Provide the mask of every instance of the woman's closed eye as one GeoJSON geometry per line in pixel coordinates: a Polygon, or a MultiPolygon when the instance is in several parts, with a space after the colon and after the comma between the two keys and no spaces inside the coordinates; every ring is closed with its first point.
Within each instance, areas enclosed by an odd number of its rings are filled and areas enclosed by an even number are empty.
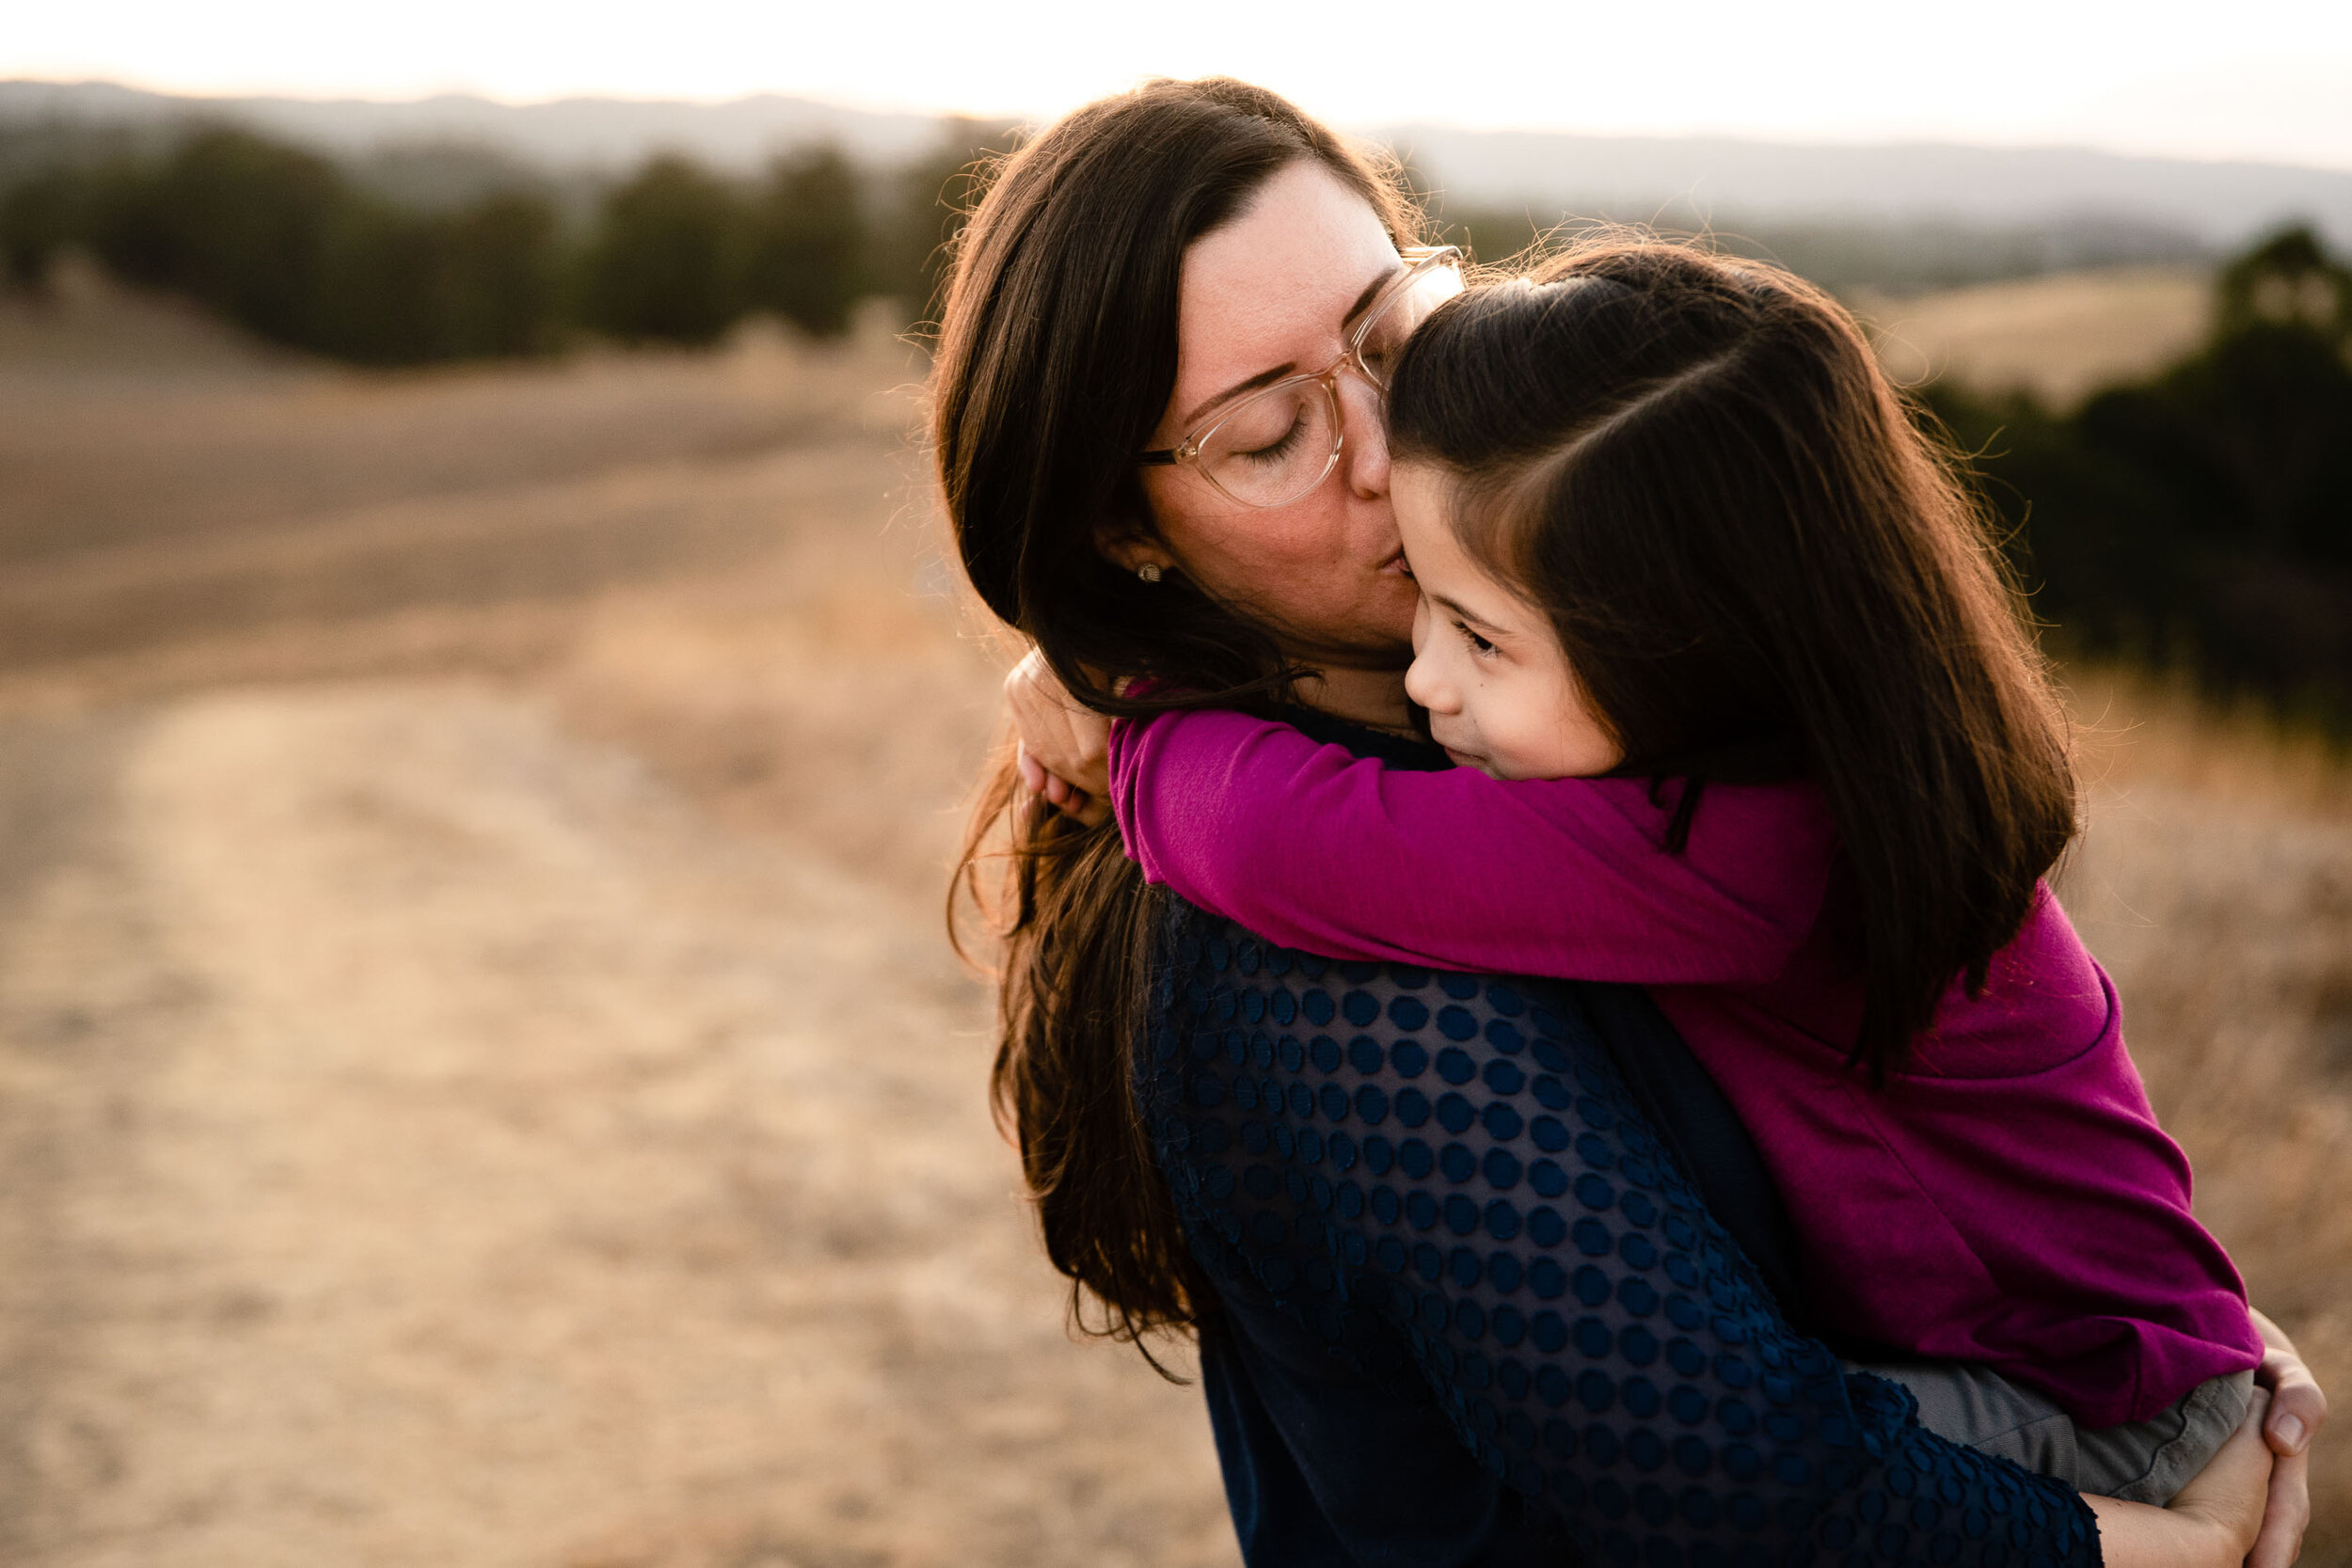
{"type": "Polygon", "coordinates": [[[1286,458],[1295,451],[1301,440],[1307,420],[1303,411],[1294,417],[1287,430],[1274,440],[1253,448],[1237,451],[1235,455],[1247,461],[1263,464],[1279,463],[1286,458]]]}

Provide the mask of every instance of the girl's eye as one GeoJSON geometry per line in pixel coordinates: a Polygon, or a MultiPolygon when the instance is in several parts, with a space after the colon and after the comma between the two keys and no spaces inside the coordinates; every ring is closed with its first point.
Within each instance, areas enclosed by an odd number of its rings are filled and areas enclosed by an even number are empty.
{"type": "Polygon", "coordinates": [[[1497,651],[1494,644],[1472,630],[1464,623],[1457,620],[1454,624],[1476,653],[1482,657],[1492,655],[1497,651]]]}

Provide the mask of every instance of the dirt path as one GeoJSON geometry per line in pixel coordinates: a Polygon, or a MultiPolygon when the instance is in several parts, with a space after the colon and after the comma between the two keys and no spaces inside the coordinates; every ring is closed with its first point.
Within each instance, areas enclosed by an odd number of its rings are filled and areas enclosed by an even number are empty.
{"type": "Polygon", "coordinates": [[[1215,1563],[1231,1555],[1196,1404],[1114,1353],[1063,1342],[1053,1283],[1022,1236],[1009,1160],[984,1118],[976,998],[902,905],[776,846],[715,830],[625,758],[567,741],[532,703],[448,682],[210,694],[132,717],[20,722],[0,737],[9,824],[0,991],[8,1212],[0,1552],[9,1562],[82,1564],[1215,1563]]]}
{"type": "Polygon", "coordinates": [[[908,490],[909,351],[882,335],[830,350],[756,337],[733,350],[368,378],[250,355],[166,306],[98,293],[47,312],[0,299],[0,1564],[594,1568],[1230,1562],[1233,1551],[1197,1391],[1166,1386],[1129,1351],[1073,1342],[985,1103],[984,1002],[941,940],[943,860],[993,700],[908,490]]]}

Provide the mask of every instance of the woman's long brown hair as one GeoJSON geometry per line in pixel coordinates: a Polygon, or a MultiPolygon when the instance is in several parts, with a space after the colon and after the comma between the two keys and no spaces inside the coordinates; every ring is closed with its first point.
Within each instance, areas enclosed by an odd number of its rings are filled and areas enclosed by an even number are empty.
{"type": "Polygon", "coordinates": [[[1867,978],[1854,1057],[1879,1076],[1899,1067],[1955,980],[1980,989],[1993,955],[2014,936],[2077,823],[2066,721],[2019,595],[1953,458],[1912,419],[1849,316],[1816,288],[1777,268],[1651,240],[1590,243],[1519,280],[1467,294],[1436,311],[1401,355],[1391,397],[1392,459],[1438,465],[1451,478],[1454,525],[1467,548],[1548,611],[1574,670],[1625,750],[1624,770],[1683,783],[1670,842],[1683,836],[1707,783],[1802,771],[1819,783],[1834,814],[1857,916],[1850,943],[1867,978]]]}
{"type": "MultiPolygon", "coordinates": [[[[1176,376],[1180,269],[1186,245],[1236,217],[1275,172],[1312,159],[1364,197],[1401,245],[1414,238],[1414,215],[1396,180],[1278,96],[1235,81],[1157,82],[1073,112],[1006,161],[960,237],[935,363],[932,439],[945,504],[967,578],[991,612],[1036,645],[1077,698],[1104,712],[1144,712],[1177,703],[1259,706],[1281,699],[1300,673],[1266,630],[1174,577],[1148,586],[1104,558],[1097,542],[1119,525],[1152,525],[1133,460],[1165,413],[1176,376]],[[1159,676],[1159,697],[1121,699],[1107,675],[1159,676]]],[[[1145,1022],[1150,957],[1163,903],[1126,858],[1114,827],[1085,828],[1021,794],[1006,757],[983,784],[950,897],[951,931],[967,898],[988,918],[999,944],[999,1044],[992,1084],[999,1117],[1011,1123],[1051,1261],[1073,1281],[1073,1315],[1084,1327],[1138,1343],[1153,1329],[1188,1327],[1214,1304],[1200,1285],[1131,1095],[1132,1047],[1145,1022]]]]}

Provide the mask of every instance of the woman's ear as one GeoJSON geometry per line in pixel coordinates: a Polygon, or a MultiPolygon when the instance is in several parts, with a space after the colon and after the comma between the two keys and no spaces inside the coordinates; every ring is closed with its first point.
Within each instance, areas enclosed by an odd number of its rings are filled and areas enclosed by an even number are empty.
{"type": "Polygon", "coordinates": [[[1105,522],[1097,528],[1094,546],[1104,558],[1125,572],[1140,575],[1149,566],[1155,574],[1173,570],[1175,563],[1164,542],[1148,527],[1134,522],[1105,522]]]}

